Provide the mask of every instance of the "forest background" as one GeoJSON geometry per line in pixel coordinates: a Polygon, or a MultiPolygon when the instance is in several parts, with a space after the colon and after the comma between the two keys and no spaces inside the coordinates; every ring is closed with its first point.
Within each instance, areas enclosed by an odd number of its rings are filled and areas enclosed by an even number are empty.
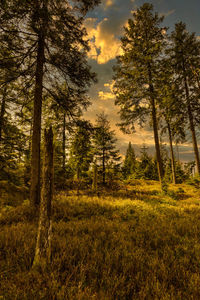
{"type": "MultiPolygon", "coordinates": [[[[200,163],[198,142],[199,138],[200,83],[200,38],[190,31],[185,23],[180,21],[170,30],[165,27],[163,14],[157,13],[149,2],[133,9],[131,18],[126,20],[120,43],[121,49],[114,62],[112,82],[105,82],[103,87],[112,89],[106,93],[97,90],[100,99],[114,99],[119,115],[118,129],[132,137],[139,127],[142,135],[147,128],[154,140],[154,154],[144,144],[136,154],[135,145],[126,142],[125,156],[120,157],[119,145],[109,119],[103,108],[89,120],[84,114],[93,99],[88,97],[90,86],[97,82],[97,76],[89,64],[88,53],[96,50],[97,60],[101,66],[104,43],[98,48],[93,48],[94,36],[88,40],[86,30],[91,11],[100,1],[84,0],[70,2],[57,0],[28,1],[3,1],[0,5],[0,78],[1,82],[0,117],[0,197],[0,222],[2,229],[0,237],[1,263],[1,287],[3,299],[25,299],[29,298],[48,299],[129,299],[133,298],[190,299],[198,299],[200,294],[199,253],[199,211],[200,163]],[[182,163],[173,147],[192,141],[193,160],[182,163]]],[[[112,7],[114,1],[106,1],[103,8],[112,7]]]]}

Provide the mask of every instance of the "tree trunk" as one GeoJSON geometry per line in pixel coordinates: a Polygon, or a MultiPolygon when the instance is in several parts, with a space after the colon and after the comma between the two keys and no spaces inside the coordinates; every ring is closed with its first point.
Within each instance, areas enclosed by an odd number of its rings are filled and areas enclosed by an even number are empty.
{"type": "Polygon", "coordinates": [[[65,172],[65,166],[66,156],[65,152],[66,146],[66,132],[65,134],[66,126],[66,113],[64,113],[63,120],[63,132],[62,147],[63,163],[63,169],[65,172]]]}
{"type": "Polygon", "coordinates": [[[190,127],[190,129],[192,134],[193,148],[194,148],[195,158],[197,169],[198,174],[200,175],[200,164],[199,153],[198,146],[197,142],[195,129],[193,117],[190,104],[188,102],[188,108],[187,106],[188,112],[190,127]]]}
{"type": "Polygon", "coordinates": [[[157,120],[156,113],[155,102],[153,98],[152,101],[152,115],[153,125],[154,137],[156,152],[157,164],[159,179],[160,183],[161,182],[163,177],[163,168],[161,155],[160,150],[159,140],[158,133],[157,120]]]}
{"type": "Polygon", "coordinates": [[[28,151],[28,159],[30,164],[31,151],[32,145],[31,141],[32,133],[32,125],[33,123],[31,119],[30,127],[29,136],[28,151]]]}
{"type": "Polygon", "coordinates": [[[97,190],[97,179],[98,171],[97,166],[98,165],[94,164],[93,169],[93,178],[92,189],[95,193],[97,190]]]}
{"type": "Polygon", "coordinates": [[[80,169],[78,165],[77,168],[77,175],[76,173],[77,181],[77,196],[79,196],[80,192],[80,169]]]}
{"type": "Polygon", "coordinates": [[[32,141],[31,162],[31,177],[30,198],[30,202],[32,206],[37,207],[40,203],[40,153],[41,131],[41,123],[42,105],[42,101],[43,79],[43,70],[45,58],[44,51],[44,45],[45,43],[43,34],[38,39],[37,61],[36,70],[35,92],[34,95],[34,104],[33,127],[32,141]]]}
{"type": "Polygon", "coordinates": [[[0,143],[2,139],[2,134],[4,123],[4,117],[6,109],[6,88],[4,88],[3,93],[2,101],[1,105],[0,116],[0,143]]]}
{"type": "Polygon", "coordinates": [[[176,148],[177,160],[180,165],[180,160],[179,147],[177,141],[176,143],[176,148]]]}
{"type": "Polygon", "coordinates": [[[102,163],[102,169],[103,175],[102,173],[103,179],[103,185],[105,185],[105,154],[103,149],[102,163]]]}
{"type": "Polygon", "coordinates": [[[176,178],[175,163],[174,153],[173,146],[172,137],[170,124],[167,122],[168,133],[169,137],[170,146],[171,162],[172,173],[173,183],[176,184],[176,178]]]}
{"type": "Polygon", "coordinates": [[[153,128],[154,133],[154,137],[156,152],[157,165],[158,171],[159,181],[162,182],[162,179],[164,174],[163,170],[163,166],[161,157],[159,140],[158,131],[157,118],[155,102],[154,95],[154,88],[152,82],[151,66],[149,64],[148,68],[149,80],[149,89],[151,101],[152,114],[153,128]]]}
{"type": "Polygon", "coordinates": [[[190,127],[191,132],[192,136],[193,145],[195,156],[195,158],[197,169],[198,174],[200,175],[200,162],[198,146],[197,142],[195,129],[194,120],[191,108],[191,106],[189,98],[189,90],[187,80],[187,78],[185,74],[185,69],[184,64],[183,62],[184,80],[185,90],[186,94],[187,108],[188,115],[190,127]]]}
{"type": "Polygon", "coordinates": [[[51,212],[51,205],[53,197],[53,172],[54,174],[53,167],[53,132],[51,127],[49,130],[45,130],[44,141],[44,155],[43,176],[42,195],[41,199],[40,210],[40,216],[39,221],[37,238],[35,254],[33,266],[46,266],[50,262],[51,254],[51,233],[52,229],[51,212]]]}

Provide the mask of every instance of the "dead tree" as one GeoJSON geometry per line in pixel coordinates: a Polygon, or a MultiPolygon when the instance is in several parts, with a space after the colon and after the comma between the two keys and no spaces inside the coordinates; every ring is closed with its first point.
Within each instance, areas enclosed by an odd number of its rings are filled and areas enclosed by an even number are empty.
{"type": "Polygon", "coordinates": [[[37,238],[35,254],[33,266],[46,266],[50,262],[51,254],[51,233],[52,229],[51,210],[51,205],[53,197],[53,139],[53,135],[52,126],[47,131],[45,128],[44,141],[44,156],[43,175],[43,179],[41,199],[40,210],[40,214],[39,221],[37,238]]]}

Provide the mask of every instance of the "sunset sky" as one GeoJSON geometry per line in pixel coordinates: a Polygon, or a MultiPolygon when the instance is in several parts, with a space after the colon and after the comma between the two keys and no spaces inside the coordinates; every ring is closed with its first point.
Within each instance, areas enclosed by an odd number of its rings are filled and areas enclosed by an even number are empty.
{"type": "MultiPolygon", "coordinates": [[[[88,14],[85,23],[88,33],[88,37],[91,41],[91,50],[89,54],[89,63],[98,76],[98,84],[94,85],[90,90],[90,96],[92,100],[92,104],[84,116],[86,119],[90,119],[93,123],[96,118],[96,114],[104,111],[108,117],[112,128],[115,130],[118,141],[117,145],[123,155],[126,150],[129,140],[133,145],[137,155],[139,154],[140,148],[144,144],[149,147],[149,152],[154,153],[154,146],[153,131],[147,127],[142,129],[138,128],[136,132],[130,135],[123,134],[115,124],[120,121],[118,113],[119,108],[114,105],[115,98],[112,92],[112,78],[113,74],[112,67],[116,62],[115,57],[120,54],[120,38],[123,34],[123,26],[126,25],[128,19],[132,16],[131,12],[147,1],[137,0],[102,0],[102,4],[88,14]]],[[[190,32],[196,32],[197,36],[200,36],[200,0],[153,0],[155,1],[148,1],[154,5],[154,10],[165,17],[163,25],[169,27],[168,33],[173,29],[176,22],[182,21],[186,23],[187,27],[190,32]]],[[[179,146],[180,158],[182,161],[194,160],[192,148],[189,140],[187,144],[179,146]]]]}

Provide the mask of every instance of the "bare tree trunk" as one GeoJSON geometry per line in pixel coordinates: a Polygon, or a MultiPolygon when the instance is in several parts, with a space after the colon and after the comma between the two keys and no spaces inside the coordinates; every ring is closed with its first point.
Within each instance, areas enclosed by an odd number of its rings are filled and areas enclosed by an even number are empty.
{"type": "Polygon", "coordinates": [[[63,170],[65,170],[65,166],[66,156],[65,152],[66,146],[66,132],[65,134],[66,126],[66,113],[64,113],[63,120],[63,132],[62,147],[63,163],[63,170]]]}
{"type": "Polygon", "coordinates": [[[2,139],[2,134],[4,123],[4,117],[6,109],[6,88],[4,88],[3,93],[2,101],[1,105],[0,114],[0,143],[2,139]]]}
{"type": "Polygon", "coordinates": [[[187,78],[185,74],[185,66],[183,61],[184,80],[185,90],[186,94],[187,108],[188,115],[190,127],[191,132],[192,136],[193,145],[195,156],[195,158],[197,169],[198,174],[200,175],[200,162],[198,146],[197,142],[195,129],[194,120],[191,108],[191,106],[189,98],[189,90],[188,85],[187,78]]]}
{"type": "Polygon", "coordinates": [[[105,185],[105,181],[106,183],[105,178],[105,153],[103,149],[102,163],[102,169],[103,175],[102,173],[103,177],[103,185],[105,185]]]}
{"type": "Polygon", "coordinates": [[[43,70],[45,58],[44,53],[44,44],[45,44],[43,34],[38,39],[37,63],[36,70],[36,80],[35,84],[34,103],[33,127],[32,141],[31,162],[31,177],[30,198],[30,202],[32,206],[37,207],[40,203],[40,153],[41,131],[41,123],[42,105],[42,101],[43,79],[43,70]]]}
{"type": "Polygon", "coordinates": [[[176,148],[177,160],[180,165],[180,160],[179,147],[177,141],[176,143],[176,148]]]}
{"type": "Polygon", "coordinates": [[[80,194],[80,168],[78,165],[77,170],[77,175],[76,173],[77,181],[77,196],[81,195],[80,194]]]}
{"type": "Polygon", "coordinates": [[[29,152],[28,156],[29,162],[30,160],[31,150],[32,146],[31,142],[32,132],[32,125],[33,123],[31,119],[30,128],[29,135],[30,139],[29,137],[28,150],[28,154],[29,152]]]}
{"type": "Polygon", "coordinates": [[[161,156],[160,149],[158,133],[157,122],[156,112],[155,103],[153,99],[152,104],[152,115],[153,125],[154,137],[156,152],[157,164],[159,179],[160,183],[161,182],[163,177],[163,168],[161,156]]]}
{"type": "Polygon", "coordinates": [[[173,183],[176,184],[176,177],[175,162],[174,153],[173,146],[172,137],[170,124],[167,122],[168,131],[170,146],[171,162],[172,173],[173,183]]]}
{"type": "Polygon", "coordinates": [[[95,193],[97,190],[97,181],[98,169],[96,164],[94,164],[93,169],[93,180],[92,185],[92,189],[95,193]]]}
{"type": "Polygon", "coordinates": [[[154,137],[156,152],[157,165],[159,178],[159,179],[161,183],[164,174],[163,169],[162,159],[161,157],[159,140],[158,131],[157,116],[155,103],[154,94],[154,88],[152,82],[151,66],[149,64],[148,68],[149,78],[149,90],[151,99],[152,117],[153,125],[154,137]]]}
{"type": "Polygon", "coordinates": [[[195,158],[197,169],[198,174],[200,175],[200,162],[198,146],[197,142],[195,129],[193,117],[190,104],[188,104],[188,114],[189,118],[190,128],[192,135],[193,146],[195,155],[195,158]]]}
{"type": "Polygon", "coordinates": [[[40,215],[38,229],[37,240],[36,245],[35,256],[33,266],[44,266],[50,262],[51,254],[51,233],[52,229],[51,212],[51,205],[53,197],[53,138],[53,132],[51,127],[49,130],[45,130],[44,141],[44,155],[43,176],[42,195],[41,199],[40,210],[40,215]]]}

